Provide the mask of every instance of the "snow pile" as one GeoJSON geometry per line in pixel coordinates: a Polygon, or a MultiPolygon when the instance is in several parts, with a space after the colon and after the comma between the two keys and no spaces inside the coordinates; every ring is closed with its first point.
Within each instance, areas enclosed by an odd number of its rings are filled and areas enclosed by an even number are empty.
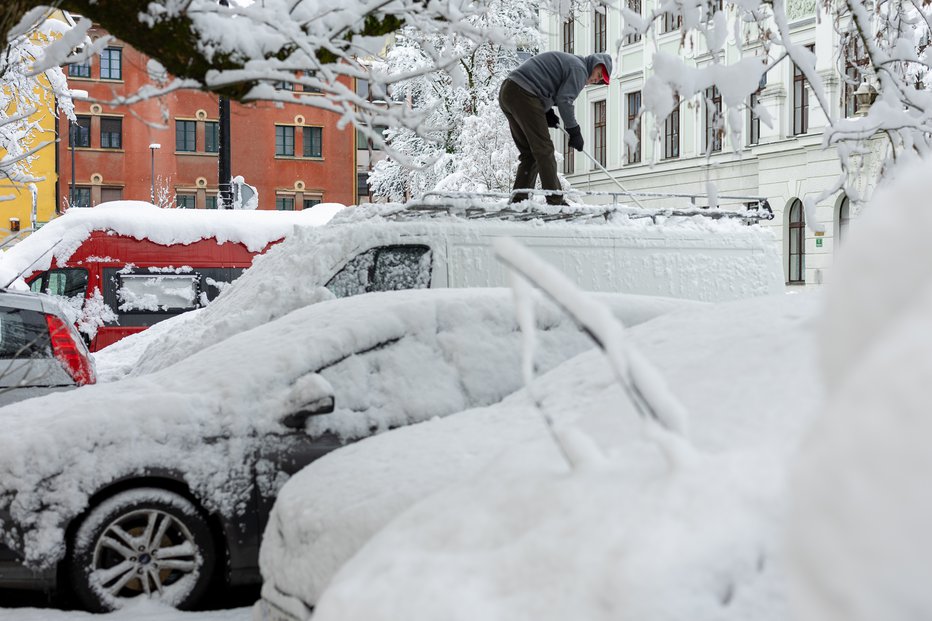
{"type": "Polygon", "coordinates": [[[299,613],[318,601],[334,570],[385,524],[389,524],[347,564],[321,598],[314,619],[509,619],[516,618],[567,619],[778,619],[785,610],[777,537],[784,462],[809,418],[808,406],[819,398],[811,340],[817,297],[800,295],[680,309],[630,329],[630,336],[647,358],[655,363],[689,413],[693,440],[705,452],[672,471],[597,351],[586,353],[535,380],[535,395],[563,433],[576,433],[585,467],[570,474],[525,389],[496,405],[394,431],[334,452],[295,476],[282,490],[264,536],[261,557],[264,598],[299,613]]]}
{"type": "Polygon", "coordinates": [[[932,251],[927,238],[932,226],[932,213],[928,208],[928,183],[932,162],[922,163],[900,172],[897,182],[877,192],[863,216],[854,222],[826,292],[826,310],[821,327],[822,367],[829,393],[826,411],[811,431],[794,474],[793,510],[790,534],[799,621],[846,621],[932,619],[932,564],[932,540],[927,532],[932,521],[932,497],[929,493],[929,474],[932,470],[930,402],[932,398],[932,251]]]}
{"type": "MultiPolygon", "coordinates": [[[[273,497],[285,478],[270,458],[282,449],[282,417],[293,413],[293,402],[309,374],[319,372],[334,388],[336,412],[310,419],[305,430],[313,437],[329,431],[347,440],[497,401],[520,387],[521,340],[510,290],[445,290],[371,294],[311,305],[234,337],[152,375],[106,384],[98,384],[13,404],[0,410],[0,516],[7,510],[14,523],[0,523],[0,534],[33,565],[45,565],[60,559],[64,551],[63,525],[86,508],[89,496],[117,479],[156,467],[176,470],[208,511],[219,511],[233,518],[250,510],[255,472],[260,493],[273,497]]],[[[587,337],[555,308],[542,304],[537,310],[541,347],[535,363],[547,370],[591,346],[587,337]]],[[[631,298],[620,297],[617,305],[623,308],[631,298]]]]}
{"type": "Polygon", "coordinates": [[[134,601],[120,610],[104,614],[90,613],[73,610],[61,610],[49,608],[14,608],[8,609],[0,608],[0,621],[168,621],[252,621],[251,608],[240,608],[229,610],[191,611],[182,611],[140,597],[138,602],[134,601]]]}
{"type": "Polygon", "coordinates": [[[138,360],[132,361],[128,343],[114,351],[122,360],[111,364],[109,347],[95,355],[100,369],[112,369],[116,375],[102,374],[102,381],[153,372],[239,332],[266,323],[293,310],[332,297],[323,287],[354,257],[374,247],[402,244],[422,244],[430,248],[433,265],[431,286],[469,287],[498,286],[507,284],[504,267],[493,257],[491,239],[508,235],[524,241],[550,259],[585,289],[696,299],[711,301],[761,295],[783,290],[783,275],[773,235],[765,229],[703,218],[677,219],[656,226],[644,219],[595,224],[526,222],[470,221],[447,217],[400,221],[386,219],[403,208],[398,205],[375,205],[342,210],[327,227],[305,227],[255,260],[253,266],[195,317],[179,316],[162,323],[169,324],[157,335],[134,337],[132,346],[138,360]]]}
{"type": "Polygon", "coordinates": [[[54,258],[60,263],[67,261],[92,231],[112,231],[113,234],[148,240],[161,245],[188,244],[202,239],[215,238],[219,244],[229,241],[241,243],[254,253],[262,250],[270,243],[281,239],[290,234],[296,225],[321,225],[329,221],[343,206],[335,204],[316,205],[312,210],[293,212],[223,210],[161,209],[147,202],[123,200],[104,203],[90,209],[70,209],[63,216],[56,218],[3,254],[0,260],[0,284],[11,283],[19,275],[49,269],[54,258]]]}

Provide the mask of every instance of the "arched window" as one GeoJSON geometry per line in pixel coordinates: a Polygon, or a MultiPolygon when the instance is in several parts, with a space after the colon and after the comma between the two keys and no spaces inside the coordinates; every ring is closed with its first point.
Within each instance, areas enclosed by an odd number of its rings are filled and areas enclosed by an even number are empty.
{"type": "Polygon", "coordinates": [[[803,205],[800,199],[795,198],[790,201],[788,209],[789,213],[788,218],[788,283],[805,284],[805,226],[803,205]]]}
{"type": "Polygon", "coordinates": [[[846,239],[848,232],[848,228],[850,220],[850,199],[844,194],[839,204],[837,215],[837,237],[836,244],[839,248],[846,239]]]}

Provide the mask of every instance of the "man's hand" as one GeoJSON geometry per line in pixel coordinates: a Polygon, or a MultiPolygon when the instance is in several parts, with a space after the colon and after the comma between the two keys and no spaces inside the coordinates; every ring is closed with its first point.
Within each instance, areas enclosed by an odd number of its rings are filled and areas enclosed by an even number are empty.
{"type": "Polygon", "coordinates": [[[569,139],[569,145],[576,150],[581,152],[584,146],[584,142],[579,125],[568,129],[569,139]]]}
{"type": "Polygon", "coordinates": [[[546,113],[546,118],[548,127],[553,128],[558,128],[560,125],[559,119],[553,109],[549,109],[546,113]]]}

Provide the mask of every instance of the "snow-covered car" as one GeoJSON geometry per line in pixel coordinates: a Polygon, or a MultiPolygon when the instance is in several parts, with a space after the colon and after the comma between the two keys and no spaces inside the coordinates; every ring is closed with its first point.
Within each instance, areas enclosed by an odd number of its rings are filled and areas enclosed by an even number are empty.
{"type": "Polygon", "coordinates": [[[701,218],[672,218],[655,225],[650,218],[635,219],[621,213],[603,212],[607,207],[581,207],[574,213],[528,213],[523,221],[505,220],[510,215],[482,210],[481,205],[468,204],[455,213],[470,213],[476,218],[454,217],[441,210],[406,209],[401,205],[375,205],[341,210],[328,225],[302,228],[255,261],[254,265],[207,307],[169,320],[159,335],[141,335],[109,353],[105,348],[97,358],[105,380],[150,373],[237,332],[264,323],[286,312],[324,299],[386,289],[507,286],[505,269],[493,256],[492,241],[504,236],[518,239],[562,268],[582,289],[712,301],[719,301],[783,292],[784,282],[778,246],[770,230],[760,226],[747,226],[740,220],[701,218]]]}
{"type": "Polygon", "coordinates": [[[69,320],[64,308],[51,296],[6,290],[0,290],[0,406],[29,398],[70,389],[97,381],[94,363],[82,339],[69,320]]]}
{"type": "Polygon", "coordinates": [[[297,474],[283,487],[270,517],[261,548],[262,598],[253,609],[256,620],[359,619],[659,619],[773,619],[752,607],[784,611],[770,528],[781,483],[777,471],[795,445],[819,393],[810,345],[818,297],[794,294],[679,309],[631,328],[627,334],[645,358],[653,362],[687,412],[691,441],[708,456],[681,450],[682,462],[667,460],[656,437],[671,434],[645,425],[599,351],[589,351],[565,363],[498,404],[399,429],[335,451],[297,474]],[[325,490],[339,486],[341,494],[322,501],[325,490]],[[555,420],[556,444],[543,417],[555,420]]]}
{"type": "MultiPolygon", "coordinates": [[[[497,401],[520,387],[522,344],[511,291],[505,289],[448,289],[376,293],[314,304],[207,348],[158,373],[21,402],[0,411],[0,587],[71,588],[88,609],[112,609],[145,592],[179,608],[194,605],[217,572],[234,584],[258,580],[258,540],[276,493],[288,477],[315,459],[344,444],[381,431],[497,401]]],[[[534,364],[546,370],[591,346],[581,330],[554,307],[541,302],[537,316],[539,351],[534,364]]],[[[677,305],[681,301],[655,301],[640,311],[645,317],[677,305]]],[[[623,315],[633,296],[605,295],[605,299],[623,315]]]]}

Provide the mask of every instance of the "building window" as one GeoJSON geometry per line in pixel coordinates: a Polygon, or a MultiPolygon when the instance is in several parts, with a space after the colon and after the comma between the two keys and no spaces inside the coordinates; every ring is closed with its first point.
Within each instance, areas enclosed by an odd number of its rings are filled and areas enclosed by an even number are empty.
{"type": "Polygon", "coordinates": [[[207,195],[205,198],[205,205],[206,209],[218,209],[218,195],[207,195]]]}
{"type": "Polygon", "coordinates": [[[857,111],[857,105],[854,94],[864,79],[866,68],[869,62],[862,41],[857,33],[850,33],[844,46],[844,56],[845,64],[843,98],[843,108],[845,117],[852,117],[857,111]]]}
{"type": "Polygon", "coordinates": [[[283,211],[294,211],[294,197],[289,197],[277,196],[276,199],[276,210],[283,211]]]}
{"type": "MultiPolygon", "coordinates": [[[[798,135],[807,133],[808,129],[808,95],[807,82],[803,72],[798,66],[794,64],[793,69],[793,135],[798,135]]],[[[809,45],[807,49],[814,52],[814,46],[809,45]]]]}
{"type": "Polygon", "coordinates": [[[123,198],[123,188],[117,187],[101,187],[101,203],[122,200],[123,198]]]}
{"type": "Polygon", "coordinates": [[[90,59],[85,59],[84,61],[68,65],[68,77],[85,78],[90,78],[91,76],[90,59]]]}
{"type": "Polygon", "coordinates": [[[357,197],[357,201],[361,199],[368,199],[370,195],[370,191],[368,181],[369,171],[362,171],[357,173],[357,186],[356,191],[357,197]]]}
{"type": "Polygon", "coordinates": [[[672,12],[665,12],[663,17],[661,33],[668,33],[678,29],[682,26],[682,15],[672,12]]]}
{"type": "Polygon", "coordinates": [[[361,78],[355,78],[356,90],[356,94],[361,98],[368,101],[371,101],[370,94],[369,84],[368,80],[361,78]]]}
{"type": "Polygon", "coordinates": [[[322,127],[303,127],[303,156],[311,158],[322,158],[322,127]]]}
{"type": "Polygon", "coordinates": [[[100,59],[100,79],[111,80],[122,80],[122,60],[121,58],[122,52],[121,48],[115,47],[107,47],[101,52],[100,59]]]}
{"type": "Polygon", "coordinates": [[[280,81],[275,84],[275,88],[279,90],[294,91],[295,89],[294,83],[289,81],[280,81]]]}
{"type": "Polygon", "coordinates": [[[574,54],[575,42],[575,21],[572,17],[562,23],[562,50],[567,53],[574,54]]]}
{"type": "Polygon", "coordinates": [[[91,116],[77,116],[75,122],[70,125],[69,138],[69,146],[74,147],[81,147],[90,148],[91,116]]]}
{"type": "Polygon", "coordinates": [[[705,90],[705,107],[706,111],[705,120],[705,142],[704,149],[706,153],[721,151],[723,139],[722,116],[722,100],[720,92],[716,85],[705,90]]]}
{"type": "Polygon", "coordinates": [[[70,196],[70,207],[91,207],[91,188],[87,187],[75,186],[70,196]]]}
{"type": "Polygon", "coordinates": [[[184,120],[176,120],[176,151],[181,152],[192,152],[196,151],[196,121],[184,120]]]}
{"type": "MultiPolygon", "coordinates": [[[[320,87],[304,84],[302,90],[309,93],[321,93],[322,91],[320,87]]],[[[304,74],[304,78],[317,79],[317,71],[309,71],[304,74]]]]}
{"type": "Polygon", "coordinates": [[[595,10],[593,21],[593,53],[600,53],[606,51],[607,27],[607,20],[604,8],[601,10],[595,10]]]}
{"type": "Polygon", "coordinates": [[[628,135],[625,136],[626,152],[626,160],[628,164],[637,163],[641,162],[641,125],[639,116],[641,105],[641,92],[637,91],[626,95],[627,103],[627,129],[633,132],[638,143],[633,148],[628,142],[628,135]]]}
{"type": "Polygon", "coordinates": [[[564,174],[573,174],[575,171],[575,156],[574,151],[569,144],[569,136],[564,133],[563,136],[563,170],[564,174]]]}
{"type": "MultiPolygon", "coordinates": [[[[641,14],[641,0],[625,0],[626,6],[629,10],[639,15],[641,14]]],[[[625,36],[625,44],[631,44],[641,40],[641,33],[630,33],[625,36]]]]}
{"type": "Polygon", "coordinates": [[[594,142],[593,154],[597,162],[604,167],[606,164],[606,100],[593,103],[593,144],[594,142]]]}
{"type": "Polygon", "coordinates": [[[310,209],[317,205],[321,203],[321,198],[307,198],[303,200],[303,209],[305,210],[310,209]]]}
{"type": "Polygon", "coordinates": [[[196,206],[196,195],[192,194],[180,194],[180,193],[176,195],[175,203],[176,201],[176,207],[180,208],[189,209],[194,209],[196,206]]]}
{"type": "Polygon", "coordinates": [[[754,145],[759,144],[760,138],[760,117],[754,112],[759,102],[759,91],[751,94],[749,102],[749,120],[748,143],[750,145],[754,145]]]}
{"type": "Polygon", "coordinates": [[[277,125],[275,128],[275,156],[294,156],[294,126],[289,126],[277,125]]]}
{"type": "Polygon", "coordinates": [[[101,117],[100,122],[100,126],[101,138],[100,143],[102,149],[122,149],[122,119],[111,117],[101,117]]]}
{"type": "Polygon", "coordinates": [[[795,198],[790,202],[788,221],[788,283],[805,284],[805,232],[804,211],[801,199],[795,198]]]}
{"type": "Polygon", "coordinates": [[[205,124],[205,151],[209,153],[219,153],[219,122],[211,121],[207,121],[205,124]]]}
{"type": "Polygon", "coordinates": [[[839,204],[837,218],[837,236],[836,245],[840,248],[847,238],[850,219],[850,199],[844,194],[839,204]]]}
{"type": "Polygon", "coordinates": [[[680,154],[679,144],[680,130],[680,106],[679,95],[674,95],[674,108],[664,121],[664,134],[663,159],[678,158],[680,154]]]}

